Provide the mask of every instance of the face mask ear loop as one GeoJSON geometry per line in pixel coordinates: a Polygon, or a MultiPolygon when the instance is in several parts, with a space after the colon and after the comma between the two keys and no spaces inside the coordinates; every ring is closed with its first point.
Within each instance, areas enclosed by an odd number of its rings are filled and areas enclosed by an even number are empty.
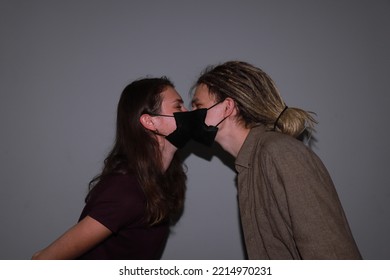
{"type": "MultiPolygon", "coordinates": [[[[216,103],[217,104],[212,105],[211,107],[207,108],[207,110],[211,109],[217,105],[225,101],[225,99],[221,101],[216,103]]],[[[220,124],[229,117],[227,116],[224,118],[214,126],[216,127],[220,126],[218,125],[220,124]]]]}
{"type": "Polygon", "coordinates": [[[161,114],[149,113],[149,115],[154,116],[169,117],[174,117],[174,115],[167,115],[161,114]]]}
{"type": "MultiPolygon", "coordinates": [[[[169,115],[159,114],[153,113],[146,113],[152,116],[156,116],[167,117],[175,117],[172,115],[173,116],[169,115]]],[[[161,133],[156,129],[156,130],[152,132],[156,135],[157,135],[165,137],[166,137],[168,136],[161,133]]]]}
{"type": "Polygon", "coordinates": [[[225,101],[225,99],[221,101],[216,103],[210,107],[206,109],[209,110],[221,103],[225,101]]]}
{"type": "Polygon", "coordinates": [[[220,126],[218,125],[220,124],[229,117],[227,115],[226,117],[222,119],[219,123],[214,126],[216,127],[220,126]]]}

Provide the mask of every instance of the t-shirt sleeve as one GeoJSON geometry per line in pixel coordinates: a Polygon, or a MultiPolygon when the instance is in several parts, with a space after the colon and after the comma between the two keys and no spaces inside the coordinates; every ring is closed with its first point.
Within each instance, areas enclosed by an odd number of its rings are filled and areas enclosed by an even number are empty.
{"type": "Polygon", "coordinates": [[[115,175],[104,179],[98,183],[93,190],[93,194],[87,204],[89,210],[86,214],[99,222],[115,233],[122,228],[135,223],[143,217],[145,209],[145,199],[141,189],[136,179],[128,175],[115,175]]]}

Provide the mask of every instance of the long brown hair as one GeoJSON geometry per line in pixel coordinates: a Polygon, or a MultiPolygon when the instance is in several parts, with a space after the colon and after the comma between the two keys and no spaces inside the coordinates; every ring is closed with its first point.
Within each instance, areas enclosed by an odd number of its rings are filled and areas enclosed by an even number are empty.
{"type": "MultiPolygon", "coordinates": [[[[176,153],[169,167],[164,173],[162,166],[161,152],[155,134],[144,128],[139,120],[141,115],[145,113],[160,113],[162,101],[161,93],[168,87],[174,87],[173,83],[165,77],[161,78],[148,78],[137,80],[126,86],[121,95],[118,105],[117,112],[116,135],[115,141],[112,149],[109,153],[104,162],[104,166],[102,172],[91,181],[89,185],[90,193],[93,188],[104,176],[115,173],[132,173],[136,175],[141,186],[145,194],[147,202],[145,220],[149,225],[153,225],[163,221],[169,220],[174,223],[180,216],[183,209],[186,177],[182,164],[176,153]]],[[[89,193],[86,199],[88,201],[89,193]]]]}
{"type": "Polygon", "coordinates": [[[314,113],[297,108],[287,107],[280,94],[273,80],[262,70],[248,63],[239,61],[230,61],[220,65],[207,67],[197,81],[194,87],[203,84],[207,86],[211,94],[215,95],[216,101],[221,101],[228,97],[232,98],[236,103],[237,108],[239,112],[240,121],[244,123],[246,127],[251,127],[256,124],[262,123],[269,128],[297,137],[306,129],[312,129],[316,121],[313,116],[314,113]]]}

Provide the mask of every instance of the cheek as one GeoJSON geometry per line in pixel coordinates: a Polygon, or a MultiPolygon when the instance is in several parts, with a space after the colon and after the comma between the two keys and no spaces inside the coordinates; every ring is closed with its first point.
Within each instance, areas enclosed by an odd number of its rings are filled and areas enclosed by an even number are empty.
{"type": "Polygon", "coordinates": [[[173,132],[176,128],[176,126],[177,128],[176,123],[174,118],[170,118],[172,119],[167,120],[165,124],[166,129],[168,133],[169,133],[173,132]]]}
{"type": "Polygon", "coordinates": [[[166,120],[161,121],[156,127],[160,134],[161,133],[165,135],[168,135],[173,132],[176,128],[176,124],[174,119],[166,118],[166,120]]]}

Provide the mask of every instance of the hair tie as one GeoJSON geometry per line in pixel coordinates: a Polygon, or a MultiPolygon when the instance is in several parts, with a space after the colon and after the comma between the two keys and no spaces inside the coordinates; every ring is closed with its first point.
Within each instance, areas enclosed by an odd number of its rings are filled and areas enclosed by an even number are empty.
{"type": "Polygon", "coordinates": [[[274,130],[275,131],[277,124],[279,120],[282,115],[286,110],[287,108],[288,110],[288,108],[287,104],[279,115],[274,123],[273,131],[274,130]]]}

